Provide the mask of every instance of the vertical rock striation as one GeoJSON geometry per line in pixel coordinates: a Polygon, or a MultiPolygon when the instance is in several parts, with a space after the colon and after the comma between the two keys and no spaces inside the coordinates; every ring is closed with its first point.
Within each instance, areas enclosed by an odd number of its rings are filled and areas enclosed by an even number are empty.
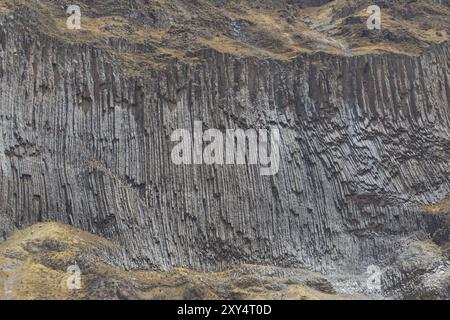
{"type": "Polygon", "coordinates": [[[291,267],[304,267],[323,272],[341,271],[362,272],[370,264],[387,264],[395,258],[397,251],[407,239],[426,239],[439,225],[441,218],[422,213],[421,206],[441,201],[450,189],[450,108],[449,65],[450,49],[448,44],[430,47],[420,57],[386,54],[345,57],[321,53],[303,54],[291,61],[234,56],[211,50],[202,51],[196,64],[173,63],[140,76],[129,76],[114,63],[107,52],[89,45],[72,44],[38,33],[14,32],[14,23],[2,16],[0,32],[0,238],[4,239],[14,230],[41,221],[61,221],[117,241],[125,247],[124,260],[116,263],[126,268],[167,269],[177,265],[203,270],[217,270],[241,263],[255,263],[291,267]],[[277,176],[261,177],[258,166],[177,166],[172,163],[170,134],[176,129],[193,127],[194,121],[202,121],[206,128],[258,128],[277,127],[281,133],[281,166],[277,176]]]}

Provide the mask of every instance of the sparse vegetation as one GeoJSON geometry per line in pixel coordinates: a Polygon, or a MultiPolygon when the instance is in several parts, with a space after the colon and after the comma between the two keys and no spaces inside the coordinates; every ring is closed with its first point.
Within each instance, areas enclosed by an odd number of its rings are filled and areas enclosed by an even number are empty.
{"type": "Polygon", "coordinates": [[[275,298],[292,299],[347,299],[351,297],[338,296],[328,290],[324,291],[308,286],[307,283],[327,283],[324,278],[312,272],[303,271],[304,276],[271,276],[277,268],[248,265],[222,272],[210,273],[197,272],[179,268],[168,272],[148,271],[126,271],[108,264],[106,256],[119,248],[113,243],[102,238],[59,223],[42,223],[20,231],[0,246],[0,298],[5,299],[158,299],[230,299],[234,298],[245,299],[271,299],[275,298]],[[82,290],[68,290],[66,283],[68,276],[67,267],[77,263],[82,271],[82,290]]]}
{"type": "Polygon", "coordinates": [[[424,209],[426,211],[435,214],[443,214],[450,215],[450,200],[445,200],[437,204],[429,206],[425,206],[424,209]]]}
{"type": "Polygon", "coordinates": [[[161,68],[171,61],[178,60],[187,63],[195,63],[195,52],[208,48],[229,54],[286,60],[294,57],[301,53],[321,51],[337,54],[349,53],[356,55],[378,52],[388,52],[411,55],[419,54],[422,50],[432,44],[448,41],[450,7],[422,1],[413,1],[408,4],[409,13],[405,15],[402,4],[397,3],[382,8],[382,30],[368,32],[366,25],[368,1],[357,1],[345,0],[329,2],[321,6],[301,8],[283,3],[269,6],[260,1],[237,2],[231,0],[222,5],[207,0],[191,1],[170,1],[164,0],[136,1],[132,13],[127,2],[108,1],[80,4],[82,13],[82,30],[67,30],[66,25],[67,16],[65,10],[69,2],[10,0],[0,0],[0,11],[26,17],[27,27],[68,42],[91,44],[108,51],[114,56],[114,60],[121,59],[124,67],[131,75],[137,75],[149,68],[161,68]],[[129,44],[124,52],[117,52],[117,47],[111,44],[111,39],[129,44]]]}

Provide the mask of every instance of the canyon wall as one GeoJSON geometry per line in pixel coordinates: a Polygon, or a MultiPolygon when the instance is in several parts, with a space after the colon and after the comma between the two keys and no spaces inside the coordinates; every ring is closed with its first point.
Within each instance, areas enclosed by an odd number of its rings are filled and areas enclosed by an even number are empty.
{"type": "Polygon", "coordinates": [[[0,237],[3,241],[13,231],[40,221],[61,221],[116,241],[126,248],[116,264],[131,269],[167,269],[174,266],[185,266],[200,270],[219,270],[239,263],[253,263],[306,268],[326,272],[340,271],[363,272],[369,264],[389,264],[407,240],[428,238],[441,222],[439,217],[423,212],[422,207],[443,200],[450,189],[450,129],[449,44],[431,46],[419,57],[391,54],[377,54],[346,57],[322,53],[302,54],[290,61],[233,56],[212,50],[200,51],[197,64],[173,63],[138,76],[127,75],[105,51],[88,45],[72,44],[38,33],[17,32],[14,21],[2,15],[0,26],[0,237]],[[202,121],[205,128],[279,128],[281,135],[281,165],[276,176],[260,176],[259,166],[241,166],[174,165],[171,160],[171,133],[178,128],[192,128],[194,121],[202,121]]]}

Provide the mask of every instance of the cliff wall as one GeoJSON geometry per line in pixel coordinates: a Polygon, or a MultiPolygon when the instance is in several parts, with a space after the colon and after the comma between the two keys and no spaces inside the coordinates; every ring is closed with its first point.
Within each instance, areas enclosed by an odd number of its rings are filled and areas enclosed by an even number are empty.
{"type": "Polygon", "coordinates": [[[417,57],[392,53],[352,56],[335,55],[324,53],[304,53],[291,60],[236,56],[210,49],[197,52],[197,63],[172,62],[163,68],[149,69],[139,76],[125,73],[106,50],[85,44],[73,44],[44,34],[24,31],[10,16],[1,16],[0,32],[0,235],[3,240],[13,231],[40,221],[61,221],[117,241],[124,246],[124,258],[117,261],[117,265],[137,269],[167,269],[174,266],[183,266],[201,270],[217,270],[244,262],[306,268],[323,272],[341,271],[364,272],[369,264],[386,265],[393,261],[403,246],[412,239],[428,239],[442,222],[442,217],[424,212],[423,206],[441,202],[450,190],[449,47],[447,43],[432,46],[417,57]],[[202,121],[206,128],[278,128],[281,133],[281,165],[277,176],[260,176],[258,166],[175,166],[169,157],[173,146],[170,136],[174,129],[192,128],[194,121],[202,121]]]}

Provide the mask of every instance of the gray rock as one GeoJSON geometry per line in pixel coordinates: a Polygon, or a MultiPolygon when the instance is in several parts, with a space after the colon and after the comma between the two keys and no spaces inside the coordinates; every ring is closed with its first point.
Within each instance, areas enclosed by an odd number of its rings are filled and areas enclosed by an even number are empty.
{"type": "MultiPolygon", "coordinates": [[[[207,50],[201,52],[198,64],[173,63],[162,70],[155,69],[144,76],[133,77],[123,73],[106,51],[86,45],[72,44],[38,33],[16,32],[14,23],[0,16],[0,71],[0,238],[4,239],[15,230],[40,221],[61,221],[117,241],[127,250],[114,263],[128,269],[169,269],[178,265],[205,271],[220,270],[243,262],[308,269],[328,273],[363,274],[369,265],[389,266],[410,241],[428,239],[442,224],[442,217],[422,213],[421,206],[435,203],[443,199],[450,189],[449,43],[431,47],[418,57],[390,54],[343,57],[320,53],[304,54],[289,62],[238,57],[207,50]],[[275,177],[261,177],[256,166],[177,166],[169,159],[173,144],[169,138],[174,129],[191,127],[196,119],[209,128],[258,128],[277,127],[281,133],[281,169],[275,177]]],[[[429,272],[438,261],[428,261],[426,251],[403,252],[404,261],[395,266],[397,273],[429,272]]]]}

